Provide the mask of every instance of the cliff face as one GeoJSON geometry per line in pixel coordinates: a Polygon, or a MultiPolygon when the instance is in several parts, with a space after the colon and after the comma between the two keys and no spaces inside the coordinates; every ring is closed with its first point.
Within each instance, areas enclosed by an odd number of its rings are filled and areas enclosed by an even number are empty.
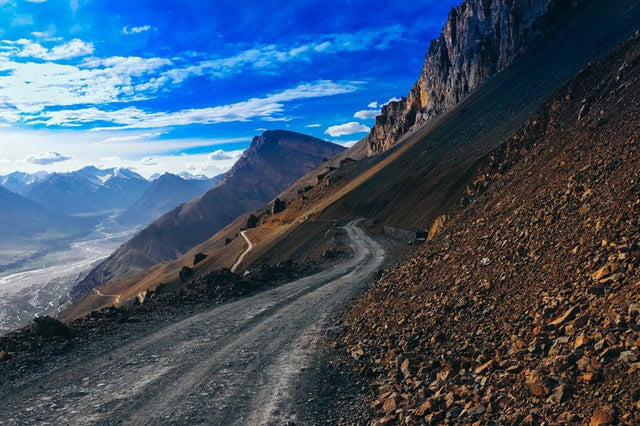
{"type": "Polygon", "coordinates": [[[371,132],[366,138],[369,155],[377,154],[391,148],[400,137],[416,126],[421,124],[456,105],[459,101],[489,78],[508,66],[521,55],[542,42],[549,33],[566,24],[576,11],[587,6],[593,0],[468,0],[452,10],[440,36],[431,42],[420,77],[407,96],[399,101],[390,103],[384,107],[371,132]]]}

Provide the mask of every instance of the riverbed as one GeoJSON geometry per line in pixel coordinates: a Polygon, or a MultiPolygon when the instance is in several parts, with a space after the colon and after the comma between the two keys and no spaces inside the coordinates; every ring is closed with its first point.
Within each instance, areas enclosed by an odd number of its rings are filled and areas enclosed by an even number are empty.
{"type": "Polygon", "coordinates": [[[61,303],[66,297],[71,287],[76,280],[88,272],[96,263],[110,255],[116,248],[135,234],[136,229],[126,228],[116,225],[111,219],[97,225],[91,234],[69,244],[66,248],[47,254],[47,267],[40,267],[42,260],[33,261],[33,269],[22,270],[21,272],[0,275],[0,334],[7,332],[25,325],[35,316],[48,315],[52,316],[58,313],[61,303]]]}

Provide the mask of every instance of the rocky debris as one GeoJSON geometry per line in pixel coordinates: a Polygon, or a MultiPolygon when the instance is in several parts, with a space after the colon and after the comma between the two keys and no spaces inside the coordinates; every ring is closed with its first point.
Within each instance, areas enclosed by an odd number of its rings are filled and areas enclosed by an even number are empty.
{"type": "Polygon", "coordinates": [[[183,267],[179,272],[179,277],[181,281],[185,281],[192,276],[193,276],[194,272],[192,269],[187,266],[183,266],[183,267]]]}
{"type": "Polygon", "coordinates": [[[69,328],[61,322],[51,317],[47,316],[43,316],[41,317],[37,317],[33,319],[32,323],[28,326],[30,331],[34,334],[40,335],[48,338],[60,336],[66,337],[69,336],[70,332],[69,328]]]}
{"type": "Polygon", "coordinates": [[[201,262],[207,258],[207,255],[203,253],[196,253],[195,257],[194,255],[193,258],[193,264],[194,266],[201,262]]]}
{"type": "Polygon", "coordinates": [[[451,11],[440,36],[431,42],[420,76],[407,97],[384,105],[371,132],[366,138],[369,154],[373,155],[387,150],[416,126],[453,107],[468,94],[488,79],[508,66],[524,53],[532,49],[555,29],[561,26],[577,11],[589,4],[592,0],[544,0],[533,2],[526,0],[510,0],[486,1],[468,0],[451,11]]]}
{"type": "Polygon", "coordinates": [[[271,211],[271,214],[275,215],[285,210],[286,208],[286,202],[282,200],[279,199],[281,198],[276,198],[273,203],[271,211]]]}
{"type": "Polygon", "coordinates": [[[356,162],[358,162],[354,159],[349,157],[342,159],[339,164],[341,168],[342,167],[346,165],[352,164],[356,162]]]}
{"type": "Polygon", "coordinates": [[[257,227],[259,222],[259,217],[255,216],[254,214],[250,214],[246,222],[246,224],[245,228],[248,229],[252,229],[257,227]]]}
{"type": "Polygon", "coordinates": [[[299,274],[300,268],[297,263],[289,260],[287,261],[280,262],[274,265],[261,265],[246,271],[243,276],[244,279],[253,282],[282,281],[297,277],[299,274]]]}
{"type": "Polygon", "coordinates": [[[206,254],[199,252],[194,257],[193,263],[194,267],[196,265],[208,257],[206,254]]]}
{"type": "Polygon", "coordinates": [[[343,317],[344,332],[333,344],[357,362],[360,377],[369,383],[371,405],[376,417],[374,424],[640,424],[640,202],[640,37],[634,38],[609,57],[594,64],[553,96],[509,141],[478,163],[478,177],[435,237],[420,247],[410,259],[383,273],[374,288],[343,317]],[[577,123],[576,119],[584,99],[588,99],[589,109],[577,123]]]}

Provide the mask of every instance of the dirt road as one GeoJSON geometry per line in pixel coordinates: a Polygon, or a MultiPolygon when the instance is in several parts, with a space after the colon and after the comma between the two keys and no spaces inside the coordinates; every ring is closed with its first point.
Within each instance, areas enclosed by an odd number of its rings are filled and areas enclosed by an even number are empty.
{"type": "Polygon", "coordinates": [[[358,228],[356,220],[345,227],[353,254],[350,258],[322,272],[236,302],[220,306],[149,333],[135,341],[116,347],[98,345],[93,356],[86,356],[63,368],[53,365],[41,373],[32,373],[0,387],[0,424],[116,424],[282,424],[289,420],[295,421],[295,404],[291,390],[314,352],[314,342],[324,331],[330,319],[354,296],[360,292],[384,261],[384,249],[358,228]]]}
{"type": "Polygon", "coordinates": [[[239,234],[243,237],[247,244],[247,247],[238,258],[234,264],[231,268],[231,272],[235,273],[237,269],[240,265],[244,259],[247,254],[253,249],[253,245],[252,243],[246,235],[246,231],[243,231],[239,234]]]}

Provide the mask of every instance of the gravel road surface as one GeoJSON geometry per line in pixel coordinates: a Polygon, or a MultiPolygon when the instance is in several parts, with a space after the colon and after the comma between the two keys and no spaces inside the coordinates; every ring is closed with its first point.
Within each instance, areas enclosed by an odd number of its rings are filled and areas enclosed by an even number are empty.
{"type": "Polygon", "coordinates": [[[381,266],[385,256],[383,248],[364,233],[354,220],[345,227],[353,254],[350,258],[324,271],[265,292],[194,315],[179,322],[150,331],[136,340],[110,346],[103,341],[95,343],[96,351],[81,350],[83,356],[68,365],[51,365],[0,386],[0,424],[281,424],[295,420],[296,402],[293,390],[317,349],[316,343],[334,316],[354,297],[360,293],[381,266]]]}

